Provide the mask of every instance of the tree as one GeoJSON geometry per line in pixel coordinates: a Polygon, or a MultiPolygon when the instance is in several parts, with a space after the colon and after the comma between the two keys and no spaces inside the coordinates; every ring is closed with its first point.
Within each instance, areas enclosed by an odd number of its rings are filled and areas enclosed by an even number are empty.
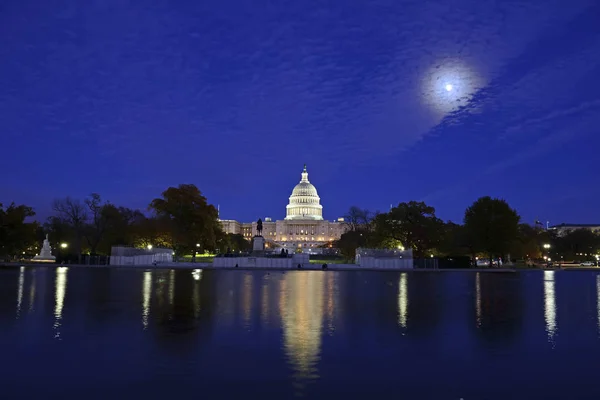
{"type": "Polygon", "coordinates": [[[344,221],[347,226],[349,231],[369,231],[371,227],[371,223],[374,217],[372,213],[365,209],[361,209],[355,206],[352,206],[344,217],[344,221]]]}
{"type": "Polygon", "coordinates": [[[335,242],[334,245],[339,250],[343,257],[347,260],[354,260],[356,253],[356,249],[362,247],[367,247],[369,242],[369,233],[365,231],[355,230],[351,230],[341,235],[340,239],[335,242]]]}
{"type": "Polygon", "coordinates": [[[233,251],[246,252],[250,251],[252,246],[250,242],[244,238],[243,234],[236,234],[231,233],[227,234],[228,247],[233,251]]]}
{"type": "Polygon", "coordinates": [[[57,218],[70,226],[73,232],[74,248],[80,262],[81,262],[82,240],[88,217],[87,213],[86,206],[78,200],[67,197],[66,198],[54,200],[52,207],[57,214],[57,218]]]}
{"type": "Polygon", "coordinates": [[[36,222],[27,223],[26,219],[35,215],[35,213],[31,207],[24,205],[18,205],[11,203],[6,209],[0,202],[0,255],[14,256],[28,250],[36,248],[36,232],[38,225],[36,222]]]}
{"type": "Polygon", "coordinates": [[[92,193],[85,201],[90,213],[91,219],[90,223],[86,225],[85,236],[90,248],[90,255],[96,255],[98,246],[101,242],[110,222],[120,217],[118,209],[109,203],[102,204],[102,201],[100,195],[96,193],[92,193]]]}
{"type": "Polygon", "coordinates": [[[171,187],[162,193],[162,198],[154,199],[149,206],[159,216],[166,218],[170,223],[170,229],[172,234],[174,246],[177,252],[190,252],[194,263],[196,251],[211,251],[216,248],[218,235],[222,231],[216,208],[212,205],[208,204],[206,199],[195,185],[189,184],[182,184],[177,187],[171,187]]]}
{"type": "Polygon", "coordinates": [[[552,251],[570,259],[579,260],[586,260],[591,259],[592,254],[596,254],[600,248],[600,236],[588,229],[576,229],[569,232],[563,236],[558,238],[553,242],[552,251]]]}
{"type": "Polygon", "coordinates": [[[427,252],[435,248],[440,244],[442,237],[443,221],[435,216],[435,208],[427,205],[423,202],[411,201],[407,203],[399,203],[398,206],[394,207],[387,213],[380,214],[375,217],[374,224],[374,230],[379,242],[389,245],[390,241],[400,242],[404,248],[412,249],[417,257],[421,257],[425,256],[427,252]]]}
{"type": "Polygon", "coordinates": [[[466,209],[464,219],[464,224],[468,240],[477,252],[482,252],[488,255],[491,262],[495,256],[505,256],[510,250],[517,236],[518,238],[520,217],[515,210],[511,208],[505,200],[492,198],[487,196],[479,199],[466,209]]]}
{"type": "Polygon", "coordinates": [[[524,223],[518,225],[518,233],[511,250],[511,254],[520,259],[530,258],[533,259],[538,259],[542,257],[542,252],[544,237],[544,232],[537,226],[533,226],[524,223]]]}
{"type": "MultiPolygon", "coordinates": [[[[110,254],[112,247],[117,245],[126,246],[136,246],[136,235],[139,225],[146,220],[146,216],[139,211],[123,207],[117,207],[110,204],[105,204],[102,210],[102,217],[104,220],[104,229],[96,249],[99,254],[110,254]]],[[[142,247],[146,246],[154,242],[148,240],[142,247]]]]}
{"type": "Polygon", "coordinates": [[[155,247],[170,248],[175,248],[172,232],[172,223],[169,217],[159,215],[148,218],[142,215],[141,217],[136,218],[131,227],[133,238],[133,244],[137,247],[146,248],[149,244],[155,247]]]}
{"type": "Polygon", "coordinates": [[[449,221],[444,224],[442,231],[442,237],[438,246],[435,250],[438,255],[451,256],[464,256],[468,255],[474,257],[474,250],[470,247],[468,242],[466,239],[465,230],[464,226],[449,221]]]}

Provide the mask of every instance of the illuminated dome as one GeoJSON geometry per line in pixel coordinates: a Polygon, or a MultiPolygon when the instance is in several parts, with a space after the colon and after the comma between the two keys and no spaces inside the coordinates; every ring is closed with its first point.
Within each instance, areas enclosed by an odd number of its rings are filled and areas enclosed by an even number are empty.
{"type": "Polygon", "coordinates": [[[302,174],[300,182],[295,186],[289,199],[289,203],[286,207],[286,220],[323,220],[322,213],[322,208],[316,188],[308,181],[308,175],[305,164],[302,174]]]}

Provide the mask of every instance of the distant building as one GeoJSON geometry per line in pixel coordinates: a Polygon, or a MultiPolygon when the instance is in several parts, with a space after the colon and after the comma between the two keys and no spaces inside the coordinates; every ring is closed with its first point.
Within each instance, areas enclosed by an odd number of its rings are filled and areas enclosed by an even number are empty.
{"type": "Polygon", "coordinates": [[[558,236],[562,236],[572,231],[579,229],[586,229],[590,230],[595,233],[600,234],[600,224],[571,224],[563,223],[558,225],[550,226],[549,229],[555,231],[558,236]]]}
{"type": "MultiPolygon", "coordinates": [[[[293,189],[287,206],[285,219],[273,221],[269,218],[264,218],[262,235],[268,244],[277,249],[285,248],[290,252],[294,252],[300,249],[305,253],[311,253],[318,254],[323,252],[321,246],[338,239],[348,229],[342,217],[334,221],[323,220],[323,209],[316,188],[309,181],[305,165],[299,182],[293,189]]],[[[256,222],[248,223],[241,223],[235,220],[220,220],[225,233],[241,234],[249,241],[257,234],[256,222]]]]}

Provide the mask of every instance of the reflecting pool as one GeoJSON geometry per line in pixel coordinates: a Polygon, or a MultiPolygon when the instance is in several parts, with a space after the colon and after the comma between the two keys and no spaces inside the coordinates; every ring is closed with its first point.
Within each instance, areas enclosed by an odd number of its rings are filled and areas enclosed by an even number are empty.
{"type": "Polygon", "coordinates": [[[155,270],[96,268],[14,268],[0,268],[0,312],[3,376],[0,398],[83,398],[87,399],[128,398],[299,398],[322,399],[342,398],[413,399],[600,399],[597,366],[600,361],[600,274],[588,271],[548,271],[513,273],[437,272],[395,272],[155,270]]]}

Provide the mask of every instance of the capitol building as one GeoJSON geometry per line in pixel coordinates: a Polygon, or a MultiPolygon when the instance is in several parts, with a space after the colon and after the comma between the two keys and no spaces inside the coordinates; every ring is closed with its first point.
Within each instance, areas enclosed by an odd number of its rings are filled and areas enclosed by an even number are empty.
{"type": "MultiPolygon", "coordinates": [[[[287,206],[285,219],[273,221],[269,218],[264,218],[262,235],[265,239],[267,246],[275,250],[286,249],[289,253],[300,252],[318,254],[323,252],[323,248],[333,241],[338,240],[347,229],[342,217],[334,221],[323,220],[323,207],[320,203],[320,198],[316,189],[308,180],[308,173],[305,165],[301,175],[301,180],[293,189],[287,206]]],[[[220,220],[224,233],[241,234],[250,242],[257,233],[256,226],[258,222],[246,223],[241,223],[235,220],[220,220]]]]}

